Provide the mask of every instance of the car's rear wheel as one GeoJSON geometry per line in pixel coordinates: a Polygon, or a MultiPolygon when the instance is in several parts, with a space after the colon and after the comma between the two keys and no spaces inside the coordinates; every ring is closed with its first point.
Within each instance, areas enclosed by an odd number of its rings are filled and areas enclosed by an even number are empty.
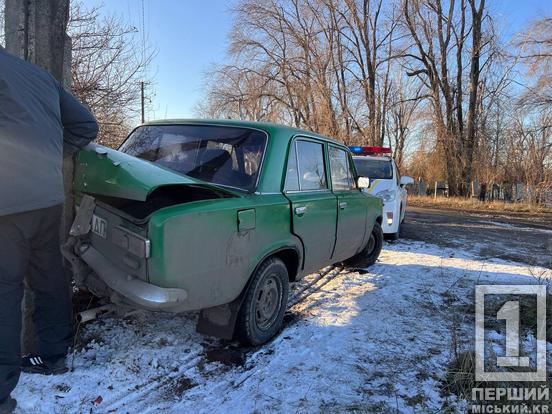
{"type": "Polygon", "coordinates": [[[237,322],[236,331],[238,338],[243,342],[250,345],[259,345],[268,341],[278,333],[281,327],[289,295],[289,278],[286,266],[280,259],[274,257],[268,259],[261,264],[254,274],[239,313],[237,322]]]}
{"type": "Polygon", "coordinates": [[[379,256],[383,246],[383,242],[384,238],[382,229],[380,224],[376,222],[373,227],[368,243],[362,251],[345,262],[347,266],[358,268],[365,268],[375,263],[379,256]]]}

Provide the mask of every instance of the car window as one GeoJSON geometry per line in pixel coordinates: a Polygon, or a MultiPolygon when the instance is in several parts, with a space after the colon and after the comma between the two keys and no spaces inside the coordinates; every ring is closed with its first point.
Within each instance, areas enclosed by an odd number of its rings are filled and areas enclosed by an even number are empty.
{"type": "Polygon", "coordinates": [[[285,191],[297,191],[300,189],[299,182],[299,178],[297,160],[297,155],[295,143],[293,143],[290,149],[287,166],[286,179],[284,187],[285,191]]]}
{"type": "Polygon", "coordinates": [[[301,191],[316,190],[327,189],[326,175],[324,161],[324,154],[323,145],[319,143],[308,141],[298,140],[296,143],[297,158],[298,164],[299,186],[301,191]]]}
{"type": "Polygon", "coordinates": [[[267,135],[261,131],[244,128],[202,125],[147,125],[138,128],[132,133],[119,150],[130,155],[158,164],[175,171],[207,182],[238,188],[252,193],[256,186],[261,164],[266,146],[267,135]]]}
{"type": "Polygon", "coordinates": [[[393,169],[391,160],[385,158],[381,159],[376,159],[361,157],[354,157],[354,161],[356,168],[357,172],[360,176],[367,177],[371,179],[393,179],[393,169]]]}
{"type": "Polygon", "coordinates": [[[336,190],[349,190],[354,188],[354,183],[353,174],[350,166],[348,153],[344,150],[330,145],[329,153],[330,161],[330,167],[333,189],[336,190]]]}

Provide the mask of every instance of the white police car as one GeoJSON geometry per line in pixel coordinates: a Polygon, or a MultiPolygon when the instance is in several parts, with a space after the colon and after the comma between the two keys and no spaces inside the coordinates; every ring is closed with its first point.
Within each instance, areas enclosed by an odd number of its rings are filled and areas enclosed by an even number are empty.
{"type": "Polygon", "coordinates": [[[399,239],[400,227],[404,219],[407,205],[407,196],[406,185],[413,184],[414,180],[410,177],[406,176],[401,177],[399,170],[394,160],[391,156],[391,149],[383,147],[365,147],[355,146],[350,148],[353,155],[353,159],[358,175],[370,178],[370,186],[365,191],[382,199],[383,203],[383,218],[382,229],[387,238],[395,239],[399,239]]]}

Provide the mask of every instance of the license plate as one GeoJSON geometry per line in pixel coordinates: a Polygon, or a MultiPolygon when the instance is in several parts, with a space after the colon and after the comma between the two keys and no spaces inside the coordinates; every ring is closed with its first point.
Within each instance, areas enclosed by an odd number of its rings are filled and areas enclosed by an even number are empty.
{"type": "Polygon", "coordinates": [[[92,219],[92,232],[105,239],[107,235],[107,221],[104,219],[93,214],[92,219]]]}

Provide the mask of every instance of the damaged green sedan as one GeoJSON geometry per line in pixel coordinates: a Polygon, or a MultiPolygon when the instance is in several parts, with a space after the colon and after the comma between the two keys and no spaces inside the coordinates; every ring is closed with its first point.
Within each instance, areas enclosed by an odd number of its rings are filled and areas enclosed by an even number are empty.
{"type": "Polygon", "coordinates": [[[382,201],[359,190],[368,185],[366,177],[357,177],[348,148],[341,143],[313,133],[272,124],[255,122],[168,120],[148,123],[134,130],[118,151],[91,144],[77,155],[74,188],[77,211],[66,253],[73,266],[76,282],[98,296],[139,308],[176,313],[201,309],[197,331],[228,338],[236,337],[249,344],[258,345],[270,340],[281,328],[289,292],[289,284],[312,272],[334,263],[345,262],[355,267],[365,267],[375,262],[382,247],[382,201]]]}

